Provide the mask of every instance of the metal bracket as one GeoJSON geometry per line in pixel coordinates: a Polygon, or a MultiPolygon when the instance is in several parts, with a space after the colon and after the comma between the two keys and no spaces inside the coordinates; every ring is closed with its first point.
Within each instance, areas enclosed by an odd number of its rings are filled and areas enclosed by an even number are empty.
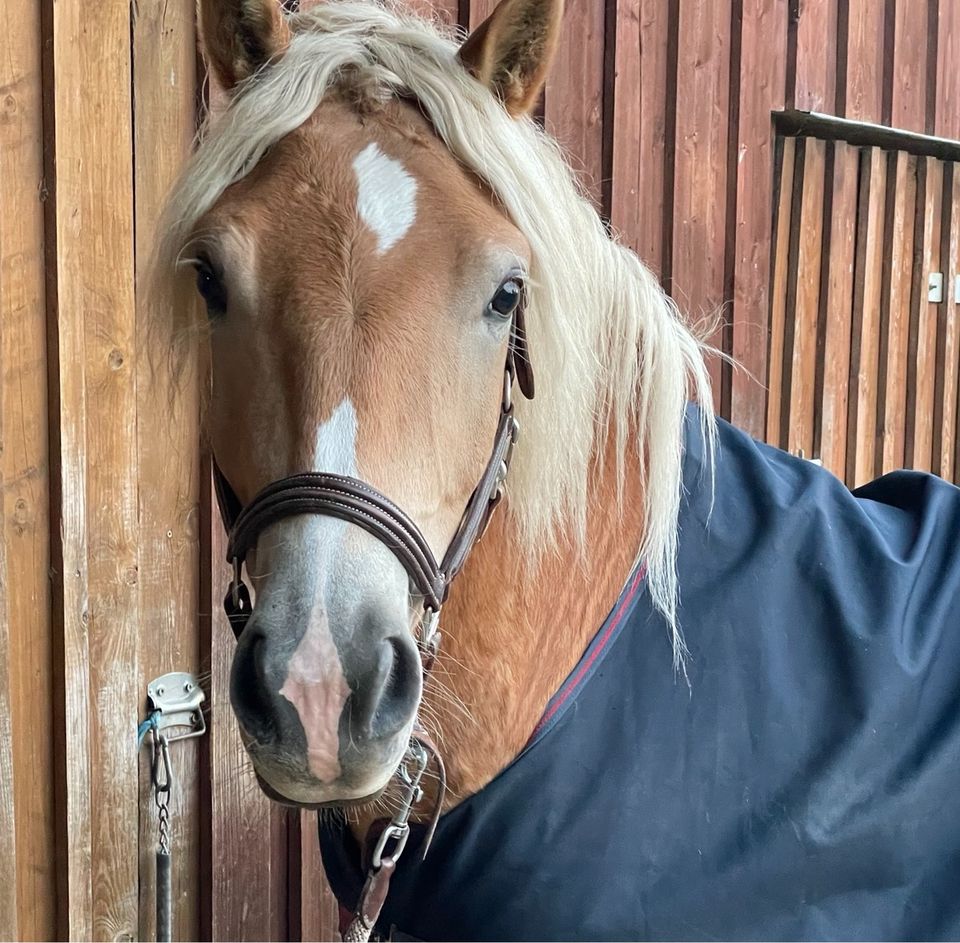
{"type": "Polygon", "coordinates": [[[169,743],[201,736],[206,732],[206,726],[201,706],[206,697],[194,676],[187,672],[171,672],[155,679],[148,684],[147,693],[151,711],[159,712],[156,720],[157,734],[163,732],[163,738],[169,743]],[[179,730],[171,735],[165,732],[172,729],[179,730]]]}
{"type": "Polygon", "coordinates": [[[928,302],[933,303],[941,303],[943,300],[943,292],[944,276],[942,272],[929,272],[928,289],[928,302]]]}

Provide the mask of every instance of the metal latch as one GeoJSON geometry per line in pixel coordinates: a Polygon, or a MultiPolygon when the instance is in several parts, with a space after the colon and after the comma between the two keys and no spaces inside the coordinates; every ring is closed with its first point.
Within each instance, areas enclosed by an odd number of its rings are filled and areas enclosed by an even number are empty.
{"type": "Polygon", "coordinates": [[[147,692],[151,711],[156,711],[156,732],[163,732],[165,740],[169,743],[201,736],[207,730],[201,706],[206,696],[194,676],[187,672],[171,672],[155,679],[148,685],[147,692]]]}
{"type": "Polygon", "coordinates": [[[943,300],[943,294],[944,276],[942,272],[932,272],[929,274],[928,287],[928,303],[941,303],[943,300]]]}

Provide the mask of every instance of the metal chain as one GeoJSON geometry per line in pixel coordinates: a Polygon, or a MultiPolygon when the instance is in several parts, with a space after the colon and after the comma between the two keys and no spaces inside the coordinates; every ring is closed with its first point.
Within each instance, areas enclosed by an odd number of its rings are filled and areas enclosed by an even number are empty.
{"type": "Polygon", "coordinates": [[[158,818],[159,844],[159,850],[164,854],[170,854],[170,819],[169,804],[172,776],[167,738],[155,730],[153,735],[154,753],[153,773],[154,795],[158,818]]]}
{"type": "Polygon", "coordinates": [[[159,837],[158,846],[161,853],[170,855],[170,818],[168,806],[169,798],[169,791],[162,791],[158,789],[155,792],[155,800],[157,809],[158,821],[158,829],[159,837]]]}

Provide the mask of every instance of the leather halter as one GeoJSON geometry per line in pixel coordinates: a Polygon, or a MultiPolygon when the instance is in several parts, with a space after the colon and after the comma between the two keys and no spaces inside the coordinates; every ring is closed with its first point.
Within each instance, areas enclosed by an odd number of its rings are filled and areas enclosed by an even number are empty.
{"type": "MultiPolygon", "coordinates": [[[[216,497],[228,536],[227,559],[235,571],[224,601],[225,612],[236,637],[240,637],[253,611],[249,592],[242,578],[243,563],[262,531],[271,524],[293,515],[314,514],[338,518],[365,529],[391,550],[407,572],[412,588],[422,597],[424,606],[418,641],[424,675],[431,669],[440,644],[439,615],[453,579],[459,574],[474,544],[482,535],[502,495],[519,426],[513,415],[512,391],[515,380],[528,400],[534,396],[534,377],[527,353],[522,296],[512,319],[504,372],[500,414],[491,456],[468,502],[454,536],[439,564],[417,524],[386,496],[360,479],[322,472],[303,472],[267,484],[244,508],[214,459],[213,470],[216,497]]],[[[343,939],[367,942],[379,917],[395,867],[409,833],[407,818],[423,794],[419,782],[425,768],[425,758],[416,777],[408,781],[403,809],[388,826],[380,840],[353,917],[343,939]]],[[[438,771],[438,790],[423,852],[424,856],[440,815],[445,789],[445,773],[442,758],[425,731],[416,723],[408,753],[435,760],[438,771]]]]}
{"type": "Polygon", "coordinates": [[[502,494],[519,425],[513,415],[512,390],[515,379],[526,398],[534,396],[534,378],[527,351],[522,299],[513,316],[505,366],[500,415],[491,455],[478,484],[468,501],[456,532],[439,564],[417,524],[386,496],[360,479],[321,472],[304,472],[276,480],[262,489],[247,506],[243,506],[214,459],[213,468],[215,492],[228,537],[227,560],[235,571],[224,601],[224,608],[234,634],[239,638],[253,611],[249,592],[242,578],[243,562],[262,531],[269,525],[292,515],[311,514],[335,517],[365,529],[387,546],[407,571],[412,588],[423,598],[424,612],[419,643],[425,659],[432,662],[439,640],[436,630],[439,614],[452,581],[462,569],[470,550],[483,533],[502,494]]]}

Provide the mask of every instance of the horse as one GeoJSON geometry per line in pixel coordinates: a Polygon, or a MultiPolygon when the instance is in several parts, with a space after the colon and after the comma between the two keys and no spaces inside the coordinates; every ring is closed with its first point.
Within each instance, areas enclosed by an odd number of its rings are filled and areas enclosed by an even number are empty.
{"type": "Polygon", "coordinates": [[[493,939],[779,938],[943,936],[960,931],[956,702],[958,572],[951,551],[960,530],[958,490],[930,476],[898,472],[852,495],[826,470],[756,442],[713,416],[704,329],[689,324],[641,261],[610,234],[555,144],[532,117],[562,30],[562,0],[503,0],[467,39],[386,1],[332,0],[289,14],[275,0],[199,0],[203,54],[227,104],[211,121],[166,202],[153,267],[153,296],[176,364],[186,345],[203,344],[211,367],[205,419],[234,576],[224,605],[237,638],[229,697],[260,786],[273,801],[319,811],[321,848],[331,885],[350,918],[346,938],[493,939]]]}

